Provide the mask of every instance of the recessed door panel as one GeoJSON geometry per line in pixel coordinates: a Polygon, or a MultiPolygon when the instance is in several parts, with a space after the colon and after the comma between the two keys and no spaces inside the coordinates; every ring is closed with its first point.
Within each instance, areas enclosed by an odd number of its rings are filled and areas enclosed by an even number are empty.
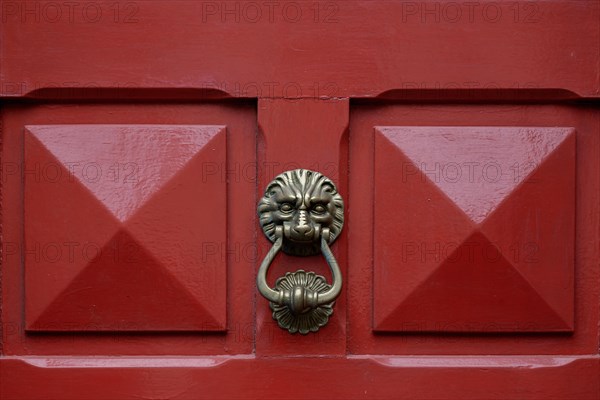
{"type": "Polygon", "coordinates": [[[353,286],[348,293],[350,332],[349,349],[354,353],[399,354],[585,354],[595,348],[595,342],[586,334],[597,322],[597,313],[586,311],[586,304],[596,298],[597,288],[588,280],[595,268],[595,249],[584,244],[596,236],[596,219],[584,211],[595,206],[597,179],[591,179],[584,166],[596,168],[598,122],[589,110],[553,105],[429,105],[360,103],[351,108],[350,133],[350,180],[348,220],[352,230],[348,238],[353,257],[349,259],[348,281],[353,286]]]}
{"type": "Polygon", "coordinates": [[[225,104],[101,104],[44,106],[36,105],[6,107],[3,111],[4,149],[12,149],[4,159],[3,203],[11,225],[3,230],[5,247],[2,279],[16,289],[5,293],[3,349],[9,354],[65,354],[133,354],[225,354],[232,351],[242,354],[251,353],[253,338],[251,306],[253,302],[253,266],[256,258],[253,234],[249,234],[255,223],[255,153],[246,151],[256,145],[255,105],[241,102],[225,104]]]}

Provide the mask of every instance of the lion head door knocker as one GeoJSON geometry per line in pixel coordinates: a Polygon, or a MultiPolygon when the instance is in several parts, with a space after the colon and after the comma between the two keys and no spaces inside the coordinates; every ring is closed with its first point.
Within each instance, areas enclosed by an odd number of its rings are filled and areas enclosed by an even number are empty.
{"type": "Polygon", "coordinates": [[[257,278],[257,286],[259,291],[270,303],[274,318],[280,327],[292,333],[299,332],[303,334],[316,331],[327,323],[332,312],[335,300],[341,292],[342,284],[341,272],[329,245],[334,242],[342,230],[344,206],[342,198],[331,180],[318,172],[301,169],[297,169],[279,174],[267,187],[264,195],[258,204],[258,213],[263,231],[273,245],[260,266],[257,278]],[[332,285],[328,284],[323,276],[301,270],[287,273],[276,281],[275,288],[269,287],[266,281],[268,268],[280,250],[287,254],[295,256],[308,256],[322,253],[331,270],[332,276],[332,285]]]}

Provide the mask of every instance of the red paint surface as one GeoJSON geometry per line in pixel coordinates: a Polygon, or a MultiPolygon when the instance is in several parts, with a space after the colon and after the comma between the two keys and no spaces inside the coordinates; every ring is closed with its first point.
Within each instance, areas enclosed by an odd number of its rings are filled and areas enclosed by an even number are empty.
{"type": "MultiPolygon", "coordinates": [[[[271,9],[258,1],[261,17],[253,17],[252,2],[194,2],[184,1],[94,2],[85,13],[78,4],[71,14],[61,2],[2,2],[0,36],[2,262],[0,266],[0,395],[1,399],[250,398],[331,398],[600,399],[599,329],[600,261],[600,121],[595,99],[600,95],[598,2],[554,1],[458,4],[462,17],[455,19],[451,2],[283,2],[271,9]],[[277,327],[255,287],[256,268],[269,246],[255,219],[256,202],[267,182],[284,169],[315,168],[335,181],[347,204],[345,229],[333,249],[344,274],[344,288],[329,324],[314,335],[293,336],[277,327]],[[402,243],[465,242],[501,247],[501,258],[493,262],[481,254],[458,264],[438,259],[428,262],[403,261],[402,243]],[[493,161],[518,178],[471,182],[451,178],[428,180],[422,164],[471,163],[493,161]],[[89,260],[63,243],[94,243],[109,251],[89,260]],[[122,179],[137,165],[136,182],[115,181],[114,163],[122,179]],[[530,242],[537,246],[535,262],[526,262],[525,256],[530,242]],[[71,162],[93,163],[86,177],[71,162]],[[59,244],[63,256],[53,263],[52,245],[59,244]],[[89,179],[98,166],[109,180],[89,179]],[[403,165],[412,168],[403,182],[403,165]]],[[[282,255],[275,259],[268,282],[293,269],[310,269],[330,277],[321,257],[300,259],[282,255]]]]}

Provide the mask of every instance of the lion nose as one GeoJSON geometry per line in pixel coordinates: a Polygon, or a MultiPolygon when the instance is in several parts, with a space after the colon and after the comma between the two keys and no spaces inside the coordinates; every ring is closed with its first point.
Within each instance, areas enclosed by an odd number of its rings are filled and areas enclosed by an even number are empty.
{"type": "Polygon", "coordinates": [[[304,235],[311,230],[311,227],[308,225],[298,225],[294,227],[294,231],[298,232],[299,234],[304,235]]]}

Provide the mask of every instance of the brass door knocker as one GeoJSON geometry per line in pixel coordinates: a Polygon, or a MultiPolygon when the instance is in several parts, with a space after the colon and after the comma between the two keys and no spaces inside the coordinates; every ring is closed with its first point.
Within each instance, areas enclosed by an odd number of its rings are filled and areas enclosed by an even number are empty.
{"type": "Polygon", "coordinates": [[[336,298],[340,295],[342,286],[342,275],[337,262],[329,247],[339,235],[343,227],[344,207],[342,198],[331,180],[318,172],[301,169],[297,169],[279,174],[267,187],[264,195],[258,204],[258,213],[263,231],[273,245],[260,266],[257,278],[257,286],[260,294],[269,300],[274,317],[280,327],[292,333],[299,332],[303,334],[316,331],[327,323],[336,298]],[[322,253],[332,272],[332,285],[328,284],[323,276],[301,270],[287,273],[276,281],[275,288],[270,288],[266,281],[268,268],[280,250],[287,254],[297,256],[308,256],[322,253]]]}

